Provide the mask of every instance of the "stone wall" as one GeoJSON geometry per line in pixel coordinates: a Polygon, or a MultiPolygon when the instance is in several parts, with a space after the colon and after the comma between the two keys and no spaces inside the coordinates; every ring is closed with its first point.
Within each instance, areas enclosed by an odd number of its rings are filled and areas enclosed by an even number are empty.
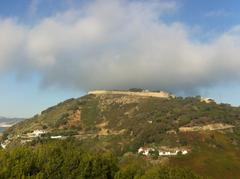
{"type": "Polygon", "coordinates": [[[152,97],[167,98],[174,97],[176,96],[172,95],[169,93],[163,91],[157,92],[138,92],[122,91],[114,91],[100,90],[96,90],[94,91],[89,91],[88,94],[101,95],[111,94],[116,95],[124,95],[137,96],[148,97],[152,97]]]}

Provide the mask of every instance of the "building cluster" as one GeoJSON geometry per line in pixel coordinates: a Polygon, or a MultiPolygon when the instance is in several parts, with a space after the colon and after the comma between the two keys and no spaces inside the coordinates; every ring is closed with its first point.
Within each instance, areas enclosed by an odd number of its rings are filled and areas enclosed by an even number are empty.
{"type": "Polygon", "coordinates": [[[30,138],[33,138],[40,137],[47,132],[43,130],[37,130],[39,129],[32,131],[34,132],[28,133],[27,132],[27,136],[30,138]]]}
{"type": "MultiPolygon", "coordinates": [[[[14,136],[8,136],[6,140],[5,140],[1,143],[1,147],[4,149],[6,148],[8,144],[10,144],[13,139],[20,139],[21,144],[22,144],[33,141],[36,138],[42,138],[45,136],[42,136],[48,132],[43,130],[37,129],[33,131],[25,134],[14,136]]],[[[65,139],[68,137],[66,136],[56,135],[58,136],[50,136],[51,139],[65,139]]]]}
{"type": "Polygon", "coordinates": [[[180,154],[184,155],[188,154],[189,150],[181,148],[173,148],[175,149],[169,148],[162,148],[158,149],[145,147],[141,147],[138,149],[138,153],[146,156],[150,156],[156,154],[159,156],[172,156],[180,154]]]}

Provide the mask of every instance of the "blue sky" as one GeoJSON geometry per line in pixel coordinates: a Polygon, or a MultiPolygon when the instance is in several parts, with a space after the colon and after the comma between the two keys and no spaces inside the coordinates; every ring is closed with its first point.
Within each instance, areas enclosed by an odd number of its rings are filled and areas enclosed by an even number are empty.
{"type": "Polygon", "coordinates": [[[240,13],[240,0],[201,0],[151,1],[121,0],[111,1],[57,0],[1,0],[0,7],[0,116],[15,117],[29,117],[63,100],[84,95],[88,90],[98,88],[112,89],[138,87],[153,89],[162,89],[172,91],[178,94],[207,96],[215,99],[219,102],[229,103],[236,106],[240,105],[240,84],[238,71],[240,62],[240,57],[237,53],[240,45],[239,37],[240,13]],[[226,53],[220,53],[221,49],[226,49],[226,53]],[[138,44],[148,44],[146,46],[138,44]]]}
{"type": "Polygon", "coordinates": [[[48,89],[41,89],[39,86],[39,81],[35,76],[27,81],[18,81],[11,75],[7,75],[9,76],[2,77],[0,80],[2,84],[0,89],[1,97],[0,107],[1,109],[1,116],[5,116],[12,117],[16,116],[23,117],[28,117],[34,114],[40,113],[44,109],[51,106],[56,104],[59,102],[67,99],[81,96],[83,94],[81,91],[63,90],[56,89],[52,88],[48,89]]]}

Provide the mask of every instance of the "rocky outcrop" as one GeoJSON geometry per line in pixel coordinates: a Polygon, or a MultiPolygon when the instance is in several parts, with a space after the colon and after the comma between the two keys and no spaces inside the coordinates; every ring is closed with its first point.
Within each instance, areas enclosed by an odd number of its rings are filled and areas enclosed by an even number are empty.
{"type": "Polygon", "coordinates": [[[221,123],[213,123],[215,124],[210,124],[202,126],[198,126],[186,127],[180,127],[179,130],[181,132],[187,132],[202,131],[211,130],[209,131],[218,130],[229,129],[235,127],[235,126],[227,124],[221,123]]]}

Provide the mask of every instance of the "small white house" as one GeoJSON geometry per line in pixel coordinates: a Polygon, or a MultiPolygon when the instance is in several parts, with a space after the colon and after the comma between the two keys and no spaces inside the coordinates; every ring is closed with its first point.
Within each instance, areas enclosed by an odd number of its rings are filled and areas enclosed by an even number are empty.
{"type": "Polygon", "coordinates": [[[1,146],[4,150],[6,148],[7,144],[5,143],[1,143],[1,146]]]}
{"type": "Polygon", "coordinates": [[[6,147],[10,142],[9,140],[5,140],[2,144],[1,142],[1,146],[4,150],[6,147]]]}
{"type": "Polygon", "coordinates": [[[166,151],[168,152],[164,151],[159,151],[159,156],[164,156],[177,155],[177,152],[179,151],[172,152],[166,151]]]}
{"type": "Polygon", "coordinates": [[[45,133],[45,131],[41,130],[35,130],[34,129],[33,134],[37,137],[45,133]]]}
{"type": "Polygon", "coordinates": [[[179,153],[183,154],[181,155],[185,155],[189,152],[186,150],[177,150],[173,152],[169,151],[160,151],[159,149],[159,156],[173,156],[178,154],[179,153]]]}
{"type": "Polygon", "coordinates": [[[150,152],[151,151],[155,151],[155,149],[153,148],[146,148],[140,147],[138,150],[139,155],[140,153],[146,156],[148,156],[150,152]]]}
{"type": "Polygon", "coordinates": [[[54,139],[61,139],[63,137],[59,135],[60,136],[52,136],[49,138],[54,139]]]}
{"type": "Polygon", "coordinates": [[[189,152],[187,150],[183,150],[182,153],[184,155],[185,155],[189,152]]]}

